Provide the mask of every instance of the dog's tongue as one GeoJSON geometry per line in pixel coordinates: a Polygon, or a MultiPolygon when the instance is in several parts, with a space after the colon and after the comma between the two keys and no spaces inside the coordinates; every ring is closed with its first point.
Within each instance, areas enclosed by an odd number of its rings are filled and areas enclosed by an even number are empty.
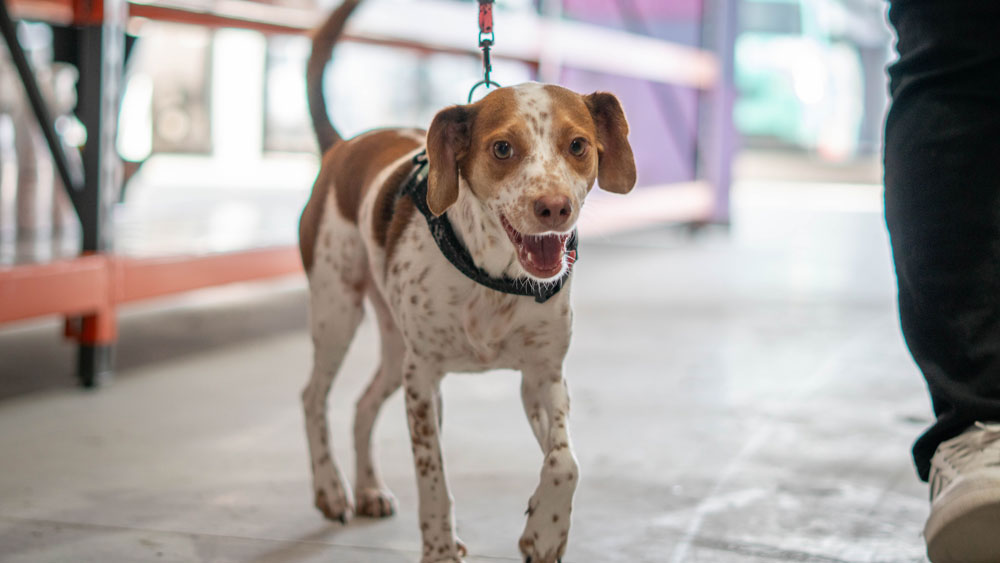
{"type": "Polygon", "coordinates": [[[517,258],[529,275],[538,278],[545,279],[552,278],[560,273],[563,269],[564,255],[566,251],[566,244],[572,233],[540,235],[524,235],[515,230],[503,215],[501,217],[501,222],[517,252],[517,258]]]}
{"type": "Polygon", "coordinates": [[[565,242],[567,237],[563,235],[548,235],[534,236],[528,235],[523,237],[519,257],[523,263],[530,263],[534,270],[547,272],[561,269],[565,242]]]}
{"type": "Polygon", "coordinates": [[[543,269],[551,269],[560,265],[562,256],[563,246],[560,235],[544,235],[542,236],[527,236],[524,240],[524,246],[532,256],[533,263],[543,269]]]}

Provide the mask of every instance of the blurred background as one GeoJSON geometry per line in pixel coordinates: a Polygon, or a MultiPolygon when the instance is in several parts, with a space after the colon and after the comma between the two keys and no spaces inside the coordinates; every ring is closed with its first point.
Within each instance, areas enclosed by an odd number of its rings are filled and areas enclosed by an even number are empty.
{"type": "MultiPolygon", "coordinates": [[[[887,102],[884,68],[890,57],[890,37],[880,0],[534,0],[498,1],[495,77],[508,85],[530,80],[552,81],[579,91],[610,90],[621,98],[630,118],[641,186],[648,193],[666,187],[665,204],[654,221],[729,223],[730,166],[753,175],[775,166],[876,184],[882,121],[887,102]]],[[[134,253],[228,250],[294,241],[294,220],[316,169],[316,150],[308,118],[303,74],[310,41],[296,30],[308,30],[319,17],[311,2],[259,4],[234,27],[220,29],[228,4],[194,2],[207,25],[187,25],[174,20],[195,20],[182,4],[136,4],[174,9],[128,20],[129,38],[120,107],[117,151],[126,163],[127,181],[112,195],[116,249],[134,253]],[[261,33],[259,21],[268,20],[286,26],[288,33],[261,33]]],[[[370,0],[350,24],[361,42],[344,42],[325,85],[333,120],[347,136],[386,125],[425,126],[440,107],[463,102],[482,65],[476,56],[476,28],[462,2],[370,0]]],[[[3,162],[0,261],[7,264],[75,251],[74,221],[60,190],[51,190],[52,165],[19,87],[9,57],[0,60],[8,88],[0,122],[3,162]]],[[[87,134],[73,115],[75,68],[67,63],[65,40],[53,43],[52,27],[44,23],[23,23],[17,30],[59,118],[58,126],[70,144],[81,146],[87,134]]]]}
{"type": "MultiPolygon", "coordinates": [[[[820,562],[924,562],[921,530],[927,494],[910,469],[908,445],[931,419],[928,401],[898,331],[893,273],[882,215],[880,152],[893,40],[882,0],[496,0],[493,78],[506,86],[532,80],[615,93],[624,104],[639,172],[638,188],[625,198],[594,190],[580,219],[581,255],[574,281],[575,337],[566,366],[574,398],[574,437],[583,470],[567,563],[603,561],[820,562]]],[[[103,4],[57,0],[3,0],[70,170],[86,174],[76,180],[59,172],[8,48],[0,48],[0,516],[0,561],[412,561],[417,550],[416,503],[401,398],[388,401],[379,429],[386,479],[400,501],[400,514],[388,523],[326,524],[312,508],[298,395],[311,366],[306,287],[295,246],[298,218],[315,178],[319,156],[308,117],[304,78],[310,31],[337,2],[300,0],[105,0],[103,4]]],[[[325,93],[332,120],[345,136],[382,126],[426,126],[440,108],[463,102],[482,72],[474,1],[365,0],[351,20],[326,75],[325,93]]],[[[515,561],[522,505],[534,486],[539,459],[518,402],[516,373],[446,380],[446,445],[462,536],[474,561],[515,561]]],[[[331,426],[343,467],[350,468],[350,413],[378,352],[373,326],[366,320],[334,389],[331,426]]]]}

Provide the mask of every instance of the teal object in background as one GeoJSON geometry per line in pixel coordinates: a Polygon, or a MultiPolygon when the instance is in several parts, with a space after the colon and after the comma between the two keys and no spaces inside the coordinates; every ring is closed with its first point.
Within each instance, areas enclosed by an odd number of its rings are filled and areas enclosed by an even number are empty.
{"type": "Polygon", "coordinates": [[[744,0],[740,7],[741,31],[735,42],[735,81],[739,95],[734,108],[734,120],[739,133],[750,138],[767,138],[792,146],[816,151],[828,159],[843,160],[856,153],[863,111],[864,85],[862,67],[857,47],[842,38],[844,26],[851,26],[850,12],[839,0],[744,0]]]}

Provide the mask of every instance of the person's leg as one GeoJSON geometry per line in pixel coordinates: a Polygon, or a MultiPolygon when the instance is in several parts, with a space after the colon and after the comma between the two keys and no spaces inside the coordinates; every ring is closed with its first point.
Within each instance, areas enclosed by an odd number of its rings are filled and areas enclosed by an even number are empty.
{"type": "Polygon", "coordinates": [[[930,460],[941,442],[960,434],[977,421],[1000,421],[1000,2],[993,0],[893,0],[888,15],[898,34],[899,60],[890,69],[892,103],[885,131],[885,206],[899,288],[899,306],[903,333],[912,355],[926,378],[938,421],[915,443],[913,454],[921,479],[928,479],[930,460]]]}

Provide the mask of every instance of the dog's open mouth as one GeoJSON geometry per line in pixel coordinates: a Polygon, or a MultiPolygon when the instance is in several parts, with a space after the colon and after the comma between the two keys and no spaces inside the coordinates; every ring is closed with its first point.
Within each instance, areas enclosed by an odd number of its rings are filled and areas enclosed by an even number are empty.
{"type": "Polygon", "coordinates": [[[565,261],[566,244],[572,233],[532,235],[524,234],[517,231],[509,222],[505,216],[501,215],[501,222],[509,238],[516,249],[519,262],[530,276],[544,280],[558,276],[562,272],[565,261]]]}

